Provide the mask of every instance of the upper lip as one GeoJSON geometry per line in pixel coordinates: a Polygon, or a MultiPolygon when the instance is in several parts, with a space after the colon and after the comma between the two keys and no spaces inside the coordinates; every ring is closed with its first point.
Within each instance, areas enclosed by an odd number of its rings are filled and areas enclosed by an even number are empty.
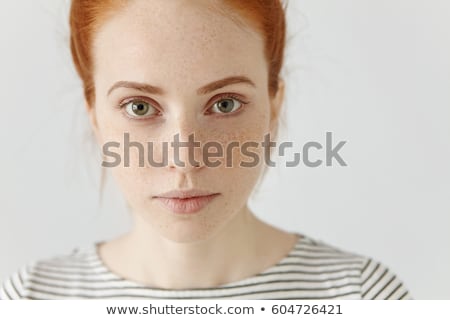
{"type": "Polygon", "coordinates": [[[179,189],[181,190],[172,190],[168,192],[162,193],[155,196],[153,197],[168,198],[189,198],[194,197],[207,196],[212,195],[217,193],[207,191],[198,189],[193,189],[183,190],[179,189]]]}

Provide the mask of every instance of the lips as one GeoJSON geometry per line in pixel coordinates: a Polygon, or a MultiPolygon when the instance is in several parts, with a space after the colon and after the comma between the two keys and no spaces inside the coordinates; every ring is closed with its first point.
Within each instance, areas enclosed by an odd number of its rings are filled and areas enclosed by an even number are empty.
{"type": "Polygon", "coordinates": [[[202,209],[217,197],[220,193],[214,193],[209,191],[197,189],[191,189],[187,190],[174,190],[160,194],[154,197],[164,208],[169,210],[175,213],[185,213],[183,214],[199,212],[202,209]]]}

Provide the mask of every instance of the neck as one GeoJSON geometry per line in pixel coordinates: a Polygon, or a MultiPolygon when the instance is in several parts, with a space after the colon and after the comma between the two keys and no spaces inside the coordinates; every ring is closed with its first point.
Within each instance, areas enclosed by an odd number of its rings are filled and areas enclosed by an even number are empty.
{"type": "MultiPolygon", "coordinates": [[[[280,242],[282,232],[262,222],[245,205],[228,224],[215,234],[207,239],[194,242],[177,242],[164,238],[143,221],[137,220],[131,232],[116,240],[114,254],[105,249],[106,255],[110,257],[111,264],[116,266],[117,273],[131,280],[154,287],[169,289],[205,288],[213,287],[243,279],[258,273],[280,260],[287,252],[280,252],[280,248],[275,248],[276,252],[270,249],[278,244],[286,247],[287,233],[280,242]],[[117,258],[115,262],[113,256],[117,258]]],[[[290,235],[288,250],[294,245],[292,235],[290,235]]]]}

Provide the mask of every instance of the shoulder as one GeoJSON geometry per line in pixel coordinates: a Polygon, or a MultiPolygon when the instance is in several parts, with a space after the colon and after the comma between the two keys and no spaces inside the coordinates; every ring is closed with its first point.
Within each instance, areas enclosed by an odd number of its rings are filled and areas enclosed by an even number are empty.
{"type": "Polygon", "coordinates": [[[26,299],[25,287],[28,279],[29,269],[30,265],[25,265],[17,270],[7,278],[3,281],[0,287],[0,300],[9,300],[26,299]]]}
{"type": "Polygon", "coordinates": [[[24,265],[8,276],[0,285],[0,300],[35,299],[42,299],[63,298],[80,285],[80,282],[89,281],[89,278],[99,276],[97,272],[103,272],[102,267],[97,261],[95,251],[95,243],[87,246],[74,248],[66,254],[60,254],[47,258],[32,261],[24,265]]]}
{"type": "Polygon", "coordinates": [[[409,300],[413,299],[409,291],[399,276],[392,271],[390,267],[377,260],[370,257],[365,257],[364,264],[361,270],[361,295],[363,299],[370,300],[409,300]]]}
{"type": "Polygon", "coordinates": [[[327,242],[304,235],[304,239],[298,243],[293,254],[298,256],[299,262],[302,260],[306,263],[309,261],[311,265],[315,265],[321,273],[321,277],[325,277],[330,286],[337,290],[346,287],[348,291],[354,293],[351,297],[370,300],[379,299],[391,299],[395,300],[412,299],[412,297],[401,279],[385,264],[372,257],[345,250],[335,246],[327,242]]]}

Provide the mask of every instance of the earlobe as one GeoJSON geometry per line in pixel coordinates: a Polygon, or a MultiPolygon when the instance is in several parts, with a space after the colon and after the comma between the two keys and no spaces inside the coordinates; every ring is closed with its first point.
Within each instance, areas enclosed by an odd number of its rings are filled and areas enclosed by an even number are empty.
{"type": "Polygon", "coordinates": [[[89,121],[91,125],[92,130],[93,130],[96,140],[100,143],[100,137],[98,132],[98,128],[96,115],[95,108],[92,106],[88,104],[90,103],[85,102],[85,108],[88,115],[89,121]]]}
{"type": "Polygon", "coordinates": [[[277,127],[284,99],[285,89],[285,84],[283,80],[284,79],[279,79],[278,88],[278,89],[275,95],[272,99],[271,104],[271,113],[270,128],[272,132],[274,130],[273,129],[277,127]]]}
{"type": "Polygon", "coordinates": [[[92,127],[96,127],[97,125],[95,114],[95,110],[94,110],[93,106],[91,106],[86,100],[85,102],[85,109],[88,114],[89,120],[91,124],[92,127]]]}

